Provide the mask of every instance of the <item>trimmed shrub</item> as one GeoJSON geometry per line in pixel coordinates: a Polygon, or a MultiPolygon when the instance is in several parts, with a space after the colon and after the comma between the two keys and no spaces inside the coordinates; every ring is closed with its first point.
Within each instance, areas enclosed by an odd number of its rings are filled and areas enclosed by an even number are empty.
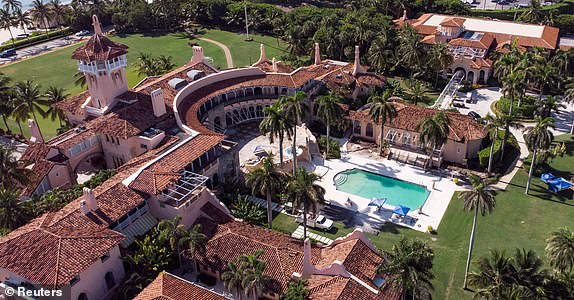
{"type": "MultiPolygon", "coordinates": [[[[534,115],[536,108],[535,101],[536,103],[536,98],[532,96],[525,96],[522,101],[520,108],[518,105],[518,98],[513,103],[513,113],[516,113],[519,117],[527,119],[532,119],[534,115]]],[[[504,97],[500,97],[502,98],[496,103],[496,110],[503,112],[508,112],[510,107],[510,100],[504,97]]]]}
{"type": "MultiPolygon", "coordinates": [[[[337,159],[341,157],[340,148],[341,146],[338,140],[332,139],[330,139],[330,143],[329,154],[327,158],[328,159],[333,159],[331,158],[337,159]]],[[[326,151],[327,140],[326,136],[320,136],[318,140],[318,142],[321,153],[325,153],[326,151]]]]}

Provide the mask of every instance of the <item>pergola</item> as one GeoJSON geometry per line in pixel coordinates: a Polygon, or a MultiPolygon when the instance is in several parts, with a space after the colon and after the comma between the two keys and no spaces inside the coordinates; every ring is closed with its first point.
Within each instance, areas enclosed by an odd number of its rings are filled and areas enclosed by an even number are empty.
{"type": "Polygon", "coordinates": [[[187,200],[190,195],[199,188],[205,185],[206,182],[209,178],[205,176],[185,170],[178,172],[183,176],[178,180],[174,184],[167,188],[162,192],[163,195],[176,203],[176,206],[179,206],[181,201],[187,200]]]}

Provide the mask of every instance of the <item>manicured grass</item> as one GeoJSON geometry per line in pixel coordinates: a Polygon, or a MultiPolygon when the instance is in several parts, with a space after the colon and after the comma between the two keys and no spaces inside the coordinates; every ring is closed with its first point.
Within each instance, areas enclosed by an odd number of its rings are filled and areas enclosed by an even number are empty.
{"type": "MultiPolygon", "coordinates": [[[[423,106],[425,107],[433,105],[435,103],[441,92],[441,90],[435,89],[434,89],[432,85],[434,83],[430,83],[426,82],[427,84],[427,92],[425,93],[425,97],[423,101],[419,101],[417,104],[419,106],[423,106]]],[[[401,87],[404,89],[405,93],[408,91],[408,86],[406,80],[409,78],[401,77],[388,77],[389,80],[399,81],[401,87]]],[[[409,96],[404,96],[407,97],[409,96]]]]}
{"type": "MultiPolygon", "coordinates": [[[[488,256],[491,249],[499,249],[511,254],[518,248],[533,249],[545,262],[544,251],[546,240],[552,232],[564,226],[574,230],[574,202],[571,191],[554,194],[547,191],[547,187],[539,178],[537,173],[532,180],[532,188],[529,195],[524,194],[528,174],[523,170],[519,170],[506,189],[496,195],[496,206],[492,214],[479,217],[477,224],[473,261],[480,257],[488,256]]],[[[473,293],[462,290],[465,266],[473,215],[464,211],[462,201],[458,199],[458,193],[455,193],[440,224],[437,236],[423,233],[391,224],[383,226],[378,235],[367,234],[376,246],[383,250],[391,250],[392,246],[402,235],[412,238],[420,238],[433,248],[435,255],[433,273],[435,274],[433,299],[472,299],[473,293]]],[[[549,162],[547,171],[569,179],[574,175],[574,135],[561,135],[555,139],[559,142],[565,142],[567,146],[567,154],[562,157],[558,157],[549,162]]],[[[352,230],[351,228],[338,229],[338,233],[327,237],[332,238],[345,235],[352,230]]],[[[472,264],[471,271],[476,268],[472,264]]]]}
{"type": "MultiPolygon", "coordinates": [[[[148,34],[114,35],[110,36],[111,39],[129,46],[127,57],[128,65],[126,72],[129,86],[134,86],[146,76],[137,74],[135,66],[139,52],[150,53],[155,56],[162,55],[171,56],[173,61],[178,67],[188,62],[192,56],[192,49],[187,43],[191,41],[203,46],[205,56],[212,58],[215,66],[219,68],[226,68],[226,62],[223,50],[215,44],[195,39],[184,33],[172,33],[168,34],[148,34]]],[[[32,80],[44,89],[51,85],[63,88],[68,94],[73,95],[83,91],[83,88],[74,85],[74,80],[73,76],[77,69],[76,62],[71,58],[72,52],[82,44],[77,44],[71,46],[8,65],[0,68],[0,72],[11,77],[14,82],[28,80],[32,80]]],[[[204,30],[203,36],[226,44],[231,51],[235,66],[244,66],[259,59],[259,43],[266,43],[266,52],[270,59],[274,56],[278,58],[282,55],[285,45],[281,44],[279,49],[275,38],[258,35],[253,36],[254,41],[250,42],[243,41],[242,36],[234,33],[217,30],[204,30]]],[[[39,119],[39,125],[45,138],[55,137],[59,124],[57,120],[39,119]]],[[[14,132],[19,132],[18,125],[13,120],[9,120],[9,127],[14,132]]],[[[29,132],[26,124],[22,124],[24,134],[29,137],[29,132]]],[[[0,128],[6,127],[1,123],[0,128]]]]}

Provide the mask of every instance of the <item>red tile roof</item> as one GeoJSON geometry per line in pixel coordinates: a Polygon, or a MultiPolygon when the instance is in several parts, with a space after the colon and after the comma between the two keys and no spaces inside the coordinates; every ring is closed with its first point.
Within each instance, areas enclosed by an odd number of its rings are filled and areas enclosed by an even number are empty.
{"type": "Polygon", "coordinates": [[[345,300],[397,300],[401,298],[401,290],[394,289],[390,286],[387,287],[381,290],[376,294],[370,291],[366,291],[366,288],[356,281],[350,278],[346,278],[341,276],[327,276],[315,275],[310,278],[308,287],[310,291],[309,299],[314,300],[326,300],[330,299],[345,300]]]}
{"type": "Polygon", "coordinates": [[[49,173],[55,164],[55,163],[45,159],[37,159],[33,165],[30,171],[30,181],[21,192],[21,196],[31,196],[39,185],[49,173]]]}
{"type": "Polygon", "coordinates": [[[82,115],[85,113],[84,112],[81,108],[81,106],[87,99],[90,96],[88,91],[86,89],[86,91],[70,97],[53,105],[56,108],[60,109],[64,111],[69,112],[75,115],[82,115]]]}
{"type": "Polygon", "coordinates": [[[48,213],[15,230],[6,236],[0,239],[0,267],[11,271],[25,278],[35,284],[39,284],[45,287],[61,287],[67,284],[75,277],[85,270],[123,240],[124,236],[111,230],[94,225],[49,226],[45,224],[52,218],[53,213],[48,213]]]}
{"type": "Polygon", "coordinates": [[[72,57],[74,59],[84,61],[86,62],[110,60],[119,56],[127,54],[128,46],[123,44],[114,42],[109,39],[101,34],[94,34],[87,42],[86,44],[78,48],[73,52],[72,57]]]}
{"type": "Polygon", "coordinates": [[[446,18],[439,24],[442,26],[459,27],[463,26],[464,23],[466,19],[457,17],[448,17],[450,18],[446,18]]]}
{"type": "Polygon", "coordinates": [[[22,155],[19,160],[28,163],[32,163],[40,159],[45,159],[48,154],[50,150],[50,146],[44,143],[30,143],[22,155]]]}
{"type": "Polygon", "coordinates": [[[489,59],[476,58],[472,60],[470,64],[471,64],[471,68],[473,69],[490,68],[492,65],[492,61],[489,59]]]}
{"type": "Polygon", "coordinates": [[[490,33],[486,32],[482,36],[479,40],[473,40],[461,38],[456,38],[450,41],[449,44],[453,46],[459,46],[468,47],[487,50],[490,48],[494,41],[494,35],[490,33]]]}
{"type": "Polygon", "coordinates": [[[227,298],[198,285],[175,276],[166,272],[161,272],[155,280],[151,283],[138,295],[133,300],[213,300],[226,300],[227,298]]]}
{"type": "MultiPolygon", "coordinates": [[[[449,139],[459,142],[463,142],[473,140],[484,138],[487,134],[482,125],[475,121],[472,117],[455,112],[439,111],[446,114],[450,121],[450,128],[449,139]]],[[[422,120],[439,112],[438,110],[414,105],[395,102],[394,104],[398,113],[397,117],[393,118],[392,122],[387,121],[386,126],[416,132],[416,127],[422,120]]],[[[349,118],[353,120],[371,121],[369,114],[369,109],[359,111],[349,111],[349,118]]]]}

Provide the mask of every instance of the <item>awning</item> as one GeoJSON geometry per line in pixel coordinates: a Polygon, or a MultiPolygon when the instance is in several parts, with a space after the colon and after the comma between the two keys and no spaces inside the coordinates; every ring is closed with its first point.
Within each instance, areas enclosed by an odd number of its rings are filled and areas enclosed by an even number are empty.
{"type": "Polygon", "coordinates": [[[398,205],[392,212],[402,216],[406,216],[407,214],[410,210],[410,208],[402,205],[398,205]]]}
{"type": "Polygon", "coordinates": [[[381,206],[386,202],[387,198],[372,198],[371,202],[367,205],[370,206],[377,206],[377,207],[381,206]]]}
{"type": "Polygon", "coordinates": [[[544,183],[548,183],[548,181],[549,181],[556,178],[553,174],[549,173],[545,173],[541,175],[541,179],[544,183]]]}
{"type": "Polygon", "coordinates": [[[549,190],[550,190],[555,193],[571,187],[574,186],[574,184],[561,177],[559,178],[553,179],[547,182],[549,190]]]}
{"type": "Polygon", "coordinates": [[[261,145],[258,145],[254,148],[253,153],[255,154],[266,153],[266,152],[261,145]]]}

